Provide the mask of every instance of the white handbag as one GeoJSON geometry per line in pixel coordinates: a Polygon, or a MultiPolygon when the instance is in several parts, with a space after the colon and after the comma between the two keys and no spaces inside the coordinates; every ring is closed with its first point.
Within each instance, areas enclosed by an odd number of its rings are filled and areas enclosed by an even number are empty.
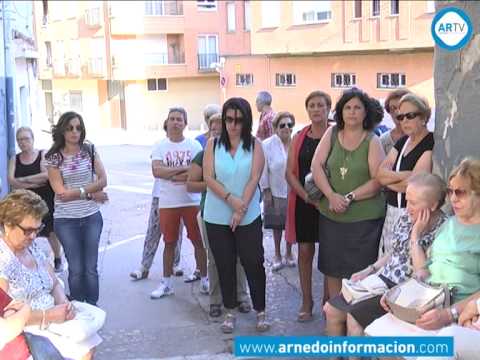
{"type": "Polygon", "coordinates": [[[72,303],[75,309],[75,315],[74,319],[66,321],[62,323],[51,323],[48,327],[48,331],[57,335],[68,338],[75,342],[80,342],[90,337],[98,332],[104,325],[106,318],[106,312],[98,307],[83,302],[73,301],[72,303]]]}

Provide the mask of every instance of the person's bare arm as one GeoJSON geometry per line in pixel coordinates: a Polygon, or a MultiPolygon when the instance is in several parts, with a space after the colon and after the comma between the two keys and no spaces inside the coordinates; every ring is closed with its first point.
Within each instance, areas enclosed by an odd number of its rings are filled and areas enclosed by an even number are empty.
{"type": "Polygon", "coordinates": [[[152,163],[152,173],[155,178],[159,178],[167,180],[173,180],[173,177],[179,175],[185,174],[188,172],[189,168],[188,166],[172,168],[164,165],[163,161],[159,160],[153,160],[152,163]]]}
{"type": "Polygon", "coordinates": [[[242,199],[245,205],[249,204],[258,186],[263,170],[265,163],[265,159],[263,151],[262,145],[258,139],[254,138],[255,144],[253,152],[253,158],[250,178],[246,185],[242,195],[242,199]]]}
{"type": "Polygon", "coordinates": [[[16,159],[17,158],[13,157],[9,160],[8,167],[8,181],[11,187],[15,189],[26,189],[34,187],[34,184],[33,184],[29,182],[23,177],[21,177],[15,178],[14,173],[15,175],[16,165],[16,159]]]}
{"type": "Polygon", "coordinates": [[[4,309],[5,313],[4,317],[0,317],[0,349],[7,343],[11,341],[21,334],[29,318],[31,311],[30,307],[26,304],[21,302],[16,302],[14,301],[8,305],[4,309]]]}
{"type": "Polygon", "coordinates": [[[432,151],[425,151],[420,157],[414,167],[412,171],[402,171],[402,180],[393,183],[388,185],[389,188],[395,191],[404,193],[408,184],[410,177],[418,173],[422,172],[426,172],[431,173],[433,166],[432,151]]]}
{"type": "Polygon", "coordinates": [[[206,191],[206,183],[203,179],[203,169],[197,164],[192,162],[189,169],[187,181],[186,185],[187,187],[187,191],[193,193],[200,193],[206,191]]]}

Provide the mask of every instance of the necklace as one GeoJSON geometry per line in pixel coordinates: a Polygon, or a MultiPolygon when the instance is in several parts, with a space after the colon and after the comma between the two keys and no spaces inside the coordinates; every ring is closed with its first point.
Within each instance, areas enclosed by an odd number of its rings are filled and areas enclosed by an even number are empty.
{"type": "Polygon", "coordinates": [[[350,156],[352,152],[356,150],[363,140],[364,134],[362,131],[362,137],[361,135],[360,140],[354,149],[354,150],[350,151],[345,148],[345,139],[343,131],[342,133],[342,143],[344,144],[340,144],[342,149],[343,155],[343,163],[341,167],[339,169],[342,180],[345,180],[345,176],[347,175],[349,169],[347,166],[348,161],[350,160],[350,156]]]}

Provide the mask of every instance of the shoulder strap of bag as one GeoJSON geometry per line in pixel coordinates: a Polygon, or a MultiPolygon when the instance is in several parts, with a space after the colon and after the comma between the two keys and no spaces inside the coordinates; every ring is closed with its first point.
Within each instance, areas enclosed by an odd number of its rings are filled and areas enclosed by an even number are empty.
{"type": "MultiPolygon", "coordinates": [[[[404,144],[400,153],[398,159],[396,166],[396,172],[399,172],[400,170],[401,163],[403,158],[403,156],[409,143],[410,138],[407,138],[407,139],[404,144]]],[[[397,206],[400,210],[401,208],[402,192],[397,192],[397,206]]]]}

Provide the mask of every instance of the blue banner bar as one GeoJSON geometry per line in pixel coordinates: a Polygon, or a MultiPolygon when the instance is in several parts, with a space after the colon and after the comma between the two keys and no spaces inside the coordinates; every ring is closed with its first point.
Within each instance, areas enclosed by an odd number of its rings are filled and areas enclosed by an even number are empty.
{"type": "Polygon", "coordinates": [[[288,357],[295,357],[299,356],[306,357],[351,356],[415,356],[420,357],[433,356],[442,357],[453,356],[454,348],[453,337],[439,337],[435,336],[429,337],[315,337],[311,336],[299,337],[264,336],[260,337],[252,336],[237,336],[235,340],[235,356],[288,357]]]}

